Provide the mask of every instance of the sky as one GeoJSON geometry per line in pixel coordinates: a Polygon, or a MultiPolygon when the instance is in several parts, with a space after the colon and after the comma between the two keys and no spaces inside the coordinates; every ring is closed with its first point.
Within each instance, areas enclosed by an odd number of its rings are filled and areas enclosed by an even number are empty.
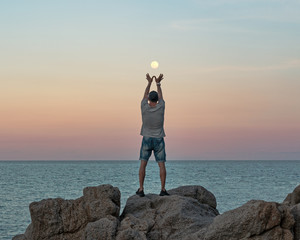
{"type": "Polygon", "coordinates": [[[82,0],[16,1],[0,1],[0,160],[135,160],[139,159],[141,121],[140,104],[147,82],[144,74],[157,75],[163,72],[162,91],[166,102],[165,123],[167,160],[300,160],[300,27],[300,0],[170,0],[160,1],[122,0],[108,1],[82,0]],[[154,59],[160,64],[158,69],[151,69],[150,64],[154,59]]]}

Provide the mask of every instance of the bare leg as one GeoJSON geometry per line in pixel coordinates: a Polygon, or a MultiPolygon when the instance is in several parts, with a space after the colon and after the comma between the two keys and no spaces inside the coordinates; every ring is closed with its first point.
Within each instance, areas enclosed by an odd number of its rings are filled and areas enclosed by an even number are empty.
{"type": "Polygon", "coordinates": [[[146,172],[147,161],[141,160],[140,159],[141,164],[140,162],[139,177],[140,188],[139,189],[140,191],[143,190],[144,181],[146,172]]]}
{"type": "Polygon", "coordinates": [[[160,170],[161,187],[161,188],[164,192],[166,190],[165,187],[166,177],[166,173],[165,162],[158,162],[158,163],[160,170]]]}

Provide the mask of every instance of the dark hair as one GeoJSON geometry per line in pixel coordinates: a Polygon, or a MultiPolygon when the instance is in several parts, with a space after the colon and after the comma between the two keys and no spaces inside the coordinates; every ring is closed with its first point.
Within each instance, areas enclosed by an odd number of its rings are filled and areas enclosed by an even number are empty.
{"type": "Polygon", "coordinates": [[[155,91],[151,91],[149,94],[148,99],[152,102],[157,102],[158,100],[158,93],[155,91]]]}

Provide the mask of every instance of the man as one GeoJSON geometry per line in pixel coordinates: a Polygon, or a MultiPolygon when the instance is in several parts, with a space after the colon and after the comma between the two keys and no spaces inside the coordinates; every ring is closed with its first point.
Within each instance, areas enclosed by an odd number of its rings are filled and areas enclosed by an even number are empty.
{"type": "Polygon", "coordinates": [[[158,164],[160,169],[161,189],[160,196],[164,196],[169,195],[165,189],[166,175],[166,171],[165,164],[166,158],[164,138],[165,136],[164,127],[164,121],[165,103],[163,99],[161,87],[161,83],[160,83],[163,79],[163,74],[160,74],[158,78],[154,76],[151,78],[147,72],[146,77],[148,82],[141,105],[142,118],[142,122],[141,135],[143,136],[142,145],[140,151],[140,158],[139,180],[140,186],[136,193],[138,195],[141,197],[145,196],[143,187],[144,183],[146,168],[147,164],[153,150],[156,161],[158,164]],[[157,92],[152,90],[149,94],[150,89],[153,79],[155,79],[157,87],[157,92]]]}

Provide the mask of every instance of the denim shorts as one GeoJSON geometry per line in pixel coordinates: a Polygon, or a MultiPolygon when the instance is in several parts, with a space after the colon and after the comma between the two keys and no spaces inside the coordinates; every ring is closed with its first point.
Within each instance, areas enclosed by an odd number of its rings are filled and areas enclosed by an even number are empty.
{"type": "Polygon", "coordinates": [[[148,161],[152,153],[152,151],[154,151],[154,155],[157,162],[165,162],[166,160],[165,145],[164,138],[145,137],[144,135],[142,142],[142,145],[140,151],[140,158],[138,159],[148,161]]]}

